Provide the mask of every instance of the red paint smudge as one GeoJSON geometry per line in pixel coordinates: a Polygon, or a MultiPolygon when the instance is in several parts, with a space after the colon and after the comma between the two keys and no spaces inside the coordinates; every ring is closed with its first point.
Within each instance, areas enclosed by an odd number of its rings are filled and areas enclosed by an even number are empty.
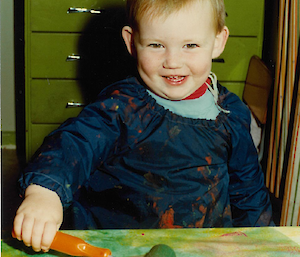
{"type": "Polygon", "coordinates": [[[202,228],[203,227],[204,219],[205,221],[205,216],[204,216],[200,219],[202,220],[200,220],[195,223],[195,227],[198,228],[202,228]]]}
{"type": "Polygon", "coordinates": [[[205,168],[203,167],[198,167],[197,170],[199,172],[204,171],[205,168]]]}
{"type": "Polygon", "coordinates": [[[223,215],[230,216],[231,214],[231,209],[229,204],[224,210],[224,211],[223,215]]]}
{"type": "Polygon", "coordinates": [[[112,92],[112,95],[116,95],[120,94],[120,91],[118,90],[116,90],[112,92]]]}
{"type": "Polygon", "coordinates": [[[221,237],[234,236],[246,236],[246,237],[248,236],[244,233],[239,231],[236,232],[228,233],[221,235],[221,237]]]}
{"type": "Polygon", "coordinates": [[[199,206],[199,211],[204,214],[205,212],[206,214],[207,208],[208,207],[205,207],[202,205],[199,206]]]}
{"type": "Polygon", "coordinates": [[[182,228],[182,226],[176,225],[174,225],[174,213],[175,213],[172,207],[164,213],[161,218],[159,225],[160,228],[182,228]]]}
{"type": "Polygon", "coordinates": [[[134,109],[137,107],[135,103],[133,103],[134,97],[130,97],[129,101],[128,101],[131,107],[134,109]]]}
{"type": "MultiPolygon", "coordinates": [[[[156,212],[157,214],[159,212],[159,208],[157,202],[158,201],[162,199],[161,197],[153,197],[153,205],[152,206],[153,208],[156,212]]],[[[152,173],[150,172],[149,172],[150,174],[152,173]]]]}
{"type": "Polygon", "coordinates": [[[289,246],[285,248],[287,249],[286,250],[290,252],[291,253],[300,253],[300,249],[297,247],[293,247],[289,246]]]}
{"type": "Polygon", "coordinates": [[[209,193],[212,199],[212,202],[215,203],[216,201],[215,194],[214,196],[213,192],[209,191],[209,193]]]}
{"type": "Polygon", "coordinates": [[[208,157],[205,157],[206,160],[209,166],[210,164],[211,166],[212,160],[211,156],[207,156],[208,157]]]}

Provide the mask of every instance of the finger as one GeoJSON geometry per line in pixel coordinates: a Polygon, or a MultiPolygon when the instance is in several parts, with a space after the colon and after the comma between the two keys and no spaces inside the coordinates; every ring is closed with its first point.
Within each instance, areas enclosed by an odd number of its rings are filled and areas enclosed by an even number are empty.
{"type": "Polygon", "coordinates": [[[45,225],[44,230],[43,236],[42,238],[41,249],[45,252],[49,251],[49,250],[54,238],[57,231],[57,225],[54,223],[47,222],[45,225]]]}
{"type": "Polygon", "coordinates": [[[21,235],[22,227],[24,216],[23,214],[17,214],[14,220],[13,227],[13,233],[12,231],[13,237],[14,237],[18,239],[18,240],[22,240],[21,235]]]}
{"type": "Polygon", "coordinates": [[[32,218],[26,218],[26,216],[25,215],[22,226],[21,237],[23,241],[26,246],[31,246],[31,242],[32,232],[34,224],[34,219],[32,218]]]}
{"type": "Polygon", "coordinates": [[[31,245],[34,251],[39,252],[41,250],[41,246],[42,238],[44,231],[44,223],[36,220],[35,221],[32,232],[31,241],[31,245]]]}

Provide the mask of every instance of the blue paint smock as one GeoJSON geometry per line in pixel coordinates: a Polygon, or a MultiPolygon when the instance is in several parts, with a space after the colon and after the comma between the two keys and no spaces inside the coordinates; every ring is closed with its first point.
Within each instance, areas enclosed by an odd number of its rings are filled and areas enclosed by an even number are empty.
{"type": "Polygon", "coordinates": [[[250,134],[250,111],[238,97],[219,84],[218,105],[231,113],[220,112],[216,120],[194,119],[179,116],[160,106],[147,92],[146,88],[135,78],[129,78],[109,86],[99,94],[98,100],[84,108],[78,117],[69,119],[47,137],[33,159],[28,165],[20,179],[22,194],[30,184],[36,184],[54,191],[59,195],[65,210],[70,210],[74,229],[129,228],[161,228],[206,227],[257,226],[273,225],[271,205],[268,192],[264,184],[264,176],[259,164],[255,147],[250,134]]]}

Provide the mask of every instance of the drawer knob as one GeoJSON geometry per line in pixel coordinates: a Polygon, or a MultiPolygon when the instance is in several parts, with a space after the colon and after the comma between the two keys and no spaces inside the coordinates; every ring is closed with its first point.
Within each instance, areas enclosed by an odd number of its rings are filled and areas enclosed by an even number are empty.
{"type": "Polygon", "coordinates": [[[104,10],[98,10],[83,8],[78,8],[70,7],[67,12],[68,13],[87,13],[96,14],[100,14],[104,12],[104,10]]]}
{"type": "Polygon", "coordinates": [[[219,63],[225,63],[225,60],[222,58],[216,58],[218,59],[213,59],[212,62],[219,63]]]}
{"type": "Polygon", "coordinates": [[[68,102],[66,106],[66,108],[73,108],[80,107],[84,107],[87,105],[83,103],[73,102],[68,102]]]}
{"type": "Polygon", "coordinates": [[[66,61],[77,61],[81,59],[82,58],[78,55],[69,55],[66,59],[66,61]]]}

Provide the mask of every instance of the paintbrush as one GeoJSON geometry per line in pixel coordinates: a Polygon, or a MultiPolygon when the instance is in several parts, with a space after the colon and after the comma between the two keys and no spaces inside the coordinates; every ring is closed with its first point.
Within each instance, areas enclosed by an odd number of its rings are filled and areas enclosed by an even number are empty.
{"type": "Polygon", "coordinates": [[[57,231],[57,232],[52,243],[50,247],[50,249],[58,251],[69,255],[76,256],[102,257],[113,257],[111,256],[111,252],[109,249],[96,247],[91,245],[87,243],[83,240],[74,236],[57,231]]]}

